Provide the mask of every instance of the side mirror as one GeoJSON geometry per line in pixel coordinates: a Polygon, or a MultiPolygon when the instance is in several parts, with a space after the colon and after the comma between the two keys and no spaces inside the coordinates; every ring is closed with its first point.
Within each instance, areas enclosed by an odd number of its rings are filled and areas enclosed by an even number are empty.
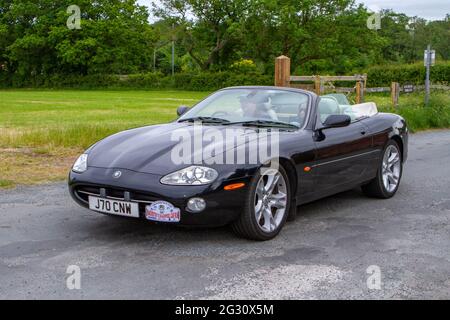
{"type": "Polygon", "coordinates": [[[324,128],[322,129],[331,128],[336,128],[349,126],[351,123],[351,117],[348,115],[331,115],[326,118],[326,119],[324,123],[324,128]]]}
{"type": "Polygon", "coordinates": [[[177,111],[177,115],[180,116],[186,113],[190,108],[186,106],[182,106],[178,107],[177,111]]]}

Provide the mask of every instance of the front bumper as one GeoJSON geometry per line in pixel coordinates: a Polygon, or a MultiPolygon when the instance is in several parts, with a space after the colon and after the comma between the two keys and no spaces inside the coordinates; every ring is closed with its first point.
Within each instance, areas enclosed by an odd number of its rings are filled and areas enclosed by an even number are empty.
{"type": "Polygon", "coordinates": [[[88,196],[92,195],[114,199],[135,202],[139,203],[140,218],[145,220],[145,206],[157,200],[163,200],[171,203],[181,210],[181,221],[175,224],[190,226],[219,226],[228,224],[238,218],[244,205],[248,186],[252,176],[239,178],[216,180],[213,184],[202,186],[170,186],[161,184],[159,175],[142,173],[121,169],[122,173],[121,178],[113,179],[113,173],[118,169],[110,169],[89,167],[86,172],[79,174],[71,172],[69,176],[69,190],[72,198],[80,205],[88,209],[88,196]],[[186,208],[188,200],[194,197],[200,197],[206,200],[206,209],[199,213],[191,213],[186,208]],[[227,184],[245,182],[245,188],[225,192],[224,188],[227,184]]]}

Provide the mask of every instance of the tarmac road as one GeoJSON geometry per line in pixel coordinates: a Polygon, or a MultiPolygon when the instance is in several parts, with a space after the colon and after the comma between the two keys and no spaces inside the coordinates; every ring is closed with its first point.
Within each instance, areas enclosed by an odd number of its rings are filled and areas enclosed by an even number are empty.
{"type": "Polygon", "coordinates": [[[433,131],[414,135],[410,138],[410,158],[406,165],[403,180],[397,196],[390,200],[367,199],[357,189],[298,208],[298,220],[288,224],[275,240],[267,242],[253,242],[236,238],[228,228],[210,229],[182,229],[161,225],[157,226],[140,221],[117,219],[90,212],[77,206],[69,197],[65,183],[34,187],[24,187],[0,192],[0,299],[86,299],[90,298],[123,299],[195,299],[199,298],[250,299],[420,299],[425,298],[450,299],[450,131],[433,131]],[[81,290],[69,290],[66,285],[68,265],[77,265],[81,271],[81,290]],[[379,270],[381,283],[377,282],[379,270]],[[372,276],[366,271],[375,272],[372,276]]]}

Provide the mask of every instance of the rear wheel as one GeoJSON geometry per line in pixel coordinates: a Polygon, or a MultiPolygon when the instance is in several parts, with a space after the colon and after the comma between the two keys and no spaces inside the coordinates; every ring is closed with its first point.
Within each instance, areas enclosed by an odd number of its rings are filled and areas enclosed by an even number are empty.
{"type": "Polygon", "coordinates": [[[366,185],[362,186],[363,192],[368,196],[386,199],[393,197],[397,191],[401,180],[403,170],[402,155],[399,146],[394,140],[390,140],[386,146],[378,170],[376,178],[366,185]]]}
{"type": "Polygon", "coordinates": [[[233,230],[239,235],[249,239],[262,241],[274,238],[281,230],[285,223],[288,216],[291,201],[290,186],[287,174],[283,168],[279,167],[278,169],[271,168],[263,169],[253,178],[247,196],[244,210],[239,219],[232,224],[233,230]]]}

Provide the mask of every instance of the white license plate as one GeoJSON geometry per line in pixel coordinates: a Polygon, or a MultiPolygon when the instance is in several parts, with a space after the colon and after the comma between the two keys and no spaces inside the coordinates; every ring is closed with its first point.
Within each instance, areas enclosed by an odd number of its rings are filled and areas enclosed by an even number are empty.
{"type": "Polygon", "coordinates": [[[89,208],[92,210],[104,213],[121,216],[139,218],[139,205],[136,203],[120,201],[108,199],[89,196],[89,208]]]}

